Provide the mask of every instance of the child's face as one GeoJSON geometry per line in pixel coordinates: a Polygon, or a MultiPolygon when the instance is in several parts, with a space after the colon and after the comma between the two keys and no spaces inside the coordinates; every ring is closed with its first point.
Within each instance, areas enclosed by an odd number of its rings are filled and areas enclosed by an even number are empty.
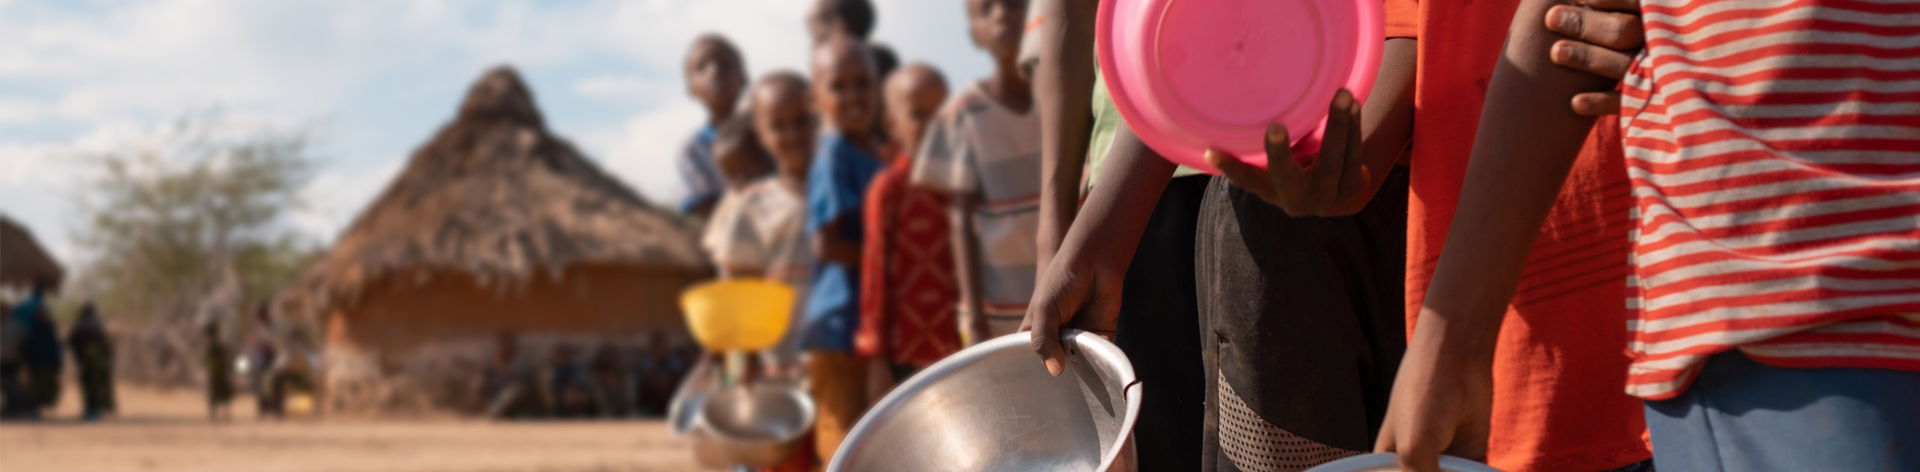
{"type": "Polygon", "coordinates": [[[773,156],[777,167],[782,174],[790,176],[804,176],[810,164],[816,129],[811,111],[808,107],[804,85],[791,82],[774,82],[757,88],[754,95],[754,120],[757,135],[773,156]]]}
{"type": "Polygon", "coordinates": [[[1028,0],[967,0],[967,7],[971,35],[975,45],[986,50],[1000,63],[1011,65],[1018,55],[1020,41],[1022,36],[1028,0]]]}
{"type": "Polygon", "coordinates": [[[927,70],[911,67],[895,73],[888,81],[886,91],[888,116],[887,121],[890,133],[903,147],[906,153],[916,153],[920,139],[944,102],[948,93],[946,86],[927,70]]]}
{"type": "Polygon", "coordinates": [[[847,135],[864,136],[870,132],[878,113],[878,92],[873,64],[865,49],[844,39],[833,39],[815,54],[813,95],[818,109],[833,128],[847,135]]]}
{"type": "Polygon", "coordinates": [[[727,110],[731,110],[741,95],[745,80],[744,71],[736,57],[724,48],[710,43],[700,43],[690,53],[686,67],[686,77],[689,93],[698,99],[715,115],[725,115],[727,110]]]}

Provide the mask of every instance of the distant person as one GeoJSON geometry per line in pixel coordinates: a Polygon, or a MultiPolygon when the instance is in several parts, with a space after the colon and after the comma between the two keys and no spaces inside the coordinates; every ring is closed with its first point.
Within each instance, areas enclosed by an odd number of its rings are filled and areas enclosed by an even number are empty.
{"type": "Polygon", "coordinates": [[[480,389],[481,396],[486,402],[486,416],[497,419],[546,416],[546,407],[541,398],[541,388],[536,385],[537,370],[519,354],[517,337],[513,333],[503,332],[496,337],[493,361],[483,371],[480,389]]]}
{"type": "Polygon", "coordinates": [[[1035,286],[1041,165],[1040,126],[1029,82],[1020,76],[1016,67],[1027,3],[1023,0],[967,0],[966,6],[973,43],[990,54],[996,67],[991,76],[968,84],[953,97],[927,132],[912,171],[912,183],[948,194],[960,300],[959,315],[964,344],[971,344],[1018,331],[1035,286]]]}
{"type": "Polygon", "coordinates": [[[68,334],[67,343],[77,365],[83,401],[83,420],[97,420],[116,411],[113,372],[114,353],[113,344],[93,302],[89,301],[81,309],[78,317],[68,334]]]}
{"type": "Polygon", "coordinates": [[[697,38],[687,53],[684,70],[689,94],[706,108],[707,120],[683,146],[676,158],[676,166],[688,194],[681,202],[681,211],[702,219],[708,218],[724,190],[724,179],[714,161],[713,142],[718,127],[732,116],[744,88],[747,76],[743,57],[737,48],[724,37],[716,34],[706,34],[697,38]]]}
{"type": "MultiPolygon", "coordinates": [[[[923,135],[946,100],[949,90],[944,78],[931,65],[916,63],[907,65],[884,82],[883,94],[888,107],[884,121],[894,139],[891,153],[883,155],[887,166],[875,179],[868,193],[864,217],[866,235],[861,273],[861,320],[855,338],[856,353],[885,363],[892,385],[960,349],[955,311],[958,298],[945,195],[908,184],[912,151],[920,148],[923,135]]],[[[869,400],[877,400],[881,391],[870,390],[869,400]]]]}
{"type": "MultiPolygon", "coordinates": [[[[754,86],[750,98],[755,134],[774,158],[776,173],[747,186],[739,196],[738,209],[715,217],[708,246],[714,263],[732,277],[757,277],[787,285],[797,293],[794,316],[798,317],[813,274],[813,248],[803,229],[807,213],[806,202],[807,180],[817,126],[807,99],[808,82],[796,73],[784,71],[766,75],[754,86]]],[[[792,323],[784,340],[773,349],[771,369],[792,370],[799,362],[798,321],[792,323]]]]}
{"type": "Polygon", "coordinates": [[[609,342],[602,342],[586,365],[587,373],[598,391],[596,395],[602,402],[599,417],[620,417],[632,414],[634,407],[630,399],[634,397],[630,393],[632,383],[627,376],[628,369],[623,369],[618,354],[618,347],[609,342]]]}
{"type": "Polygon", "coordinates": [[[231,419],[230,403],[235,395],[233,383],[233,354],[221,338],[219,322],[211,319],[203,326],[203,354],[202,359],[206,377],[209,419],[216,422],[231,419]]]}
{"type": "Polygon", "coordinates": [[[547,382],[555,416],[569,418],[594,416],[605,410],[605,401],[577,355],[573,347],[563,344],[559,344],[554,347],[547,382]]]}
{"type": "Polygon", "coordinates": [[[28,379],[28,388],[37,407],[42,409],[51,408],[57,404],[62,392],[61,374],[64,368],[64,357],[57,327],[44,303],[34,310],[28,324],[22,352],[28,379]]]}
{"type": "Polygon", "coordinates": [[[25,327],[12,316],[12,308],[0,303],[0,418],[9,419],[26,419],[37,418],[38,411],[22,379],[24,372],[21,352],[25,337],[25,327]]]}
{"type": "Polygon", "coordinates": [[[245,342],[244,352],[247,360],[247,374],[250,387],[256,399],[257,415],[261,418],[284,416],[281,387],[277,382],[284,354],[277,332],[277,328],[267,305],[263,303],[257,308],[245,342]]]}
{"type": "Polygon", "coordinates": [[[863,43],[869,39],[876,25],[877,17],[873,4],[868,0],[817,0],[807,15],[806,23],[812,45],[818,47],[836,36],[845,36],[863,43]]]}
{"type": "Polygon", "coordinates": [[[848,37],[833,37],[814,51],[812,61],[814,82],[812,94],[815,106],[823,118],[822,135],[808,175],[806,232],[814,241],[816,261],[812,286],[808,292],[802,336],[811,393],[817,406],[816,439],[821,457],[830,457],[865,407],[867,364],[853,353],[852,338],[859,322],[858,272],[864,235],[862,216],[866,191],[882,166],[878,156],[883,144],[875,126],[879,97],[876,68],[865,45],[848,37]]]}
{"type": "Polygon", "coordinates": [[[689,368],[688,358],[673,350],[665,334],[660,332],[655,332],[650,335],[648,346],[650,352],[643,379],[652,400],[648,406],[651,410],[664,413],[667,409],[667,401],[672,395],[678,384],[689,368]]]}

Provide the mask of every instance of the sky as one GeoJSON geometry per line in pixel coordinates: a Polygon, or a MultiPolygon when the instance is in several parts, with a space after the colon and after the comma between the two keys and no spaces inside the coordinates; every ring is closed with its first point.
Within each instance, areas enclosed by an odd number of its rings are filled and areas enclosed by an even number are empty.
{"type": "MultiPolygon", "coordinates": [[[[510,63],[529,83],[550,127],[652,201],[672,203],[685,193],[672,164],[673,152],[704,119],[705,112],[687,97],[681,75],[683,54],[693,38],[706,31],[728,35],[744,52],[751,75],[779,69],[804,70],[807,39],[802,19],[810,0],[589,0],[571,1],[313,0],[264,2],[249,0],[0,0],[0,179],[0,212],[25,224],[59,258],[71,266],[87,257],[72,238],[85,219],[77,204],[91,171],[82,155],[162,139],[169,123],[188,115],[216,115],[225,126],[312,132],[317,166],[286,223],[316,243],[328,243],[391,180],[413,151],[451,118],[468,85],[489,67],[510,63]]],[[[992,65],[966,36],[963,0],[873,0],[880,15],[873,39],[893,46],[905,60],[931,62],[955,83],[986,75],[992,65]]]]}

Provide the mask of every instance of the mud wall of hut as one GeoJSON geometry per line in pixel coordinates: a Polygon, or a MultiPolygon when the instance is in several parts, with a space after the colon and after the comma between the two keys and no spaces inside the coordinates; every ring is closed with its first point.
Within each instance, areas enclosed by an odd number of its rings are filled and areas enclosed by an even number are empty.
{"type": "Polygon", "coordinates": [[[372,284],[354,303],[331,310],[326,318],[325,383],[328,406],[344,410],[384,408],[417,409],[461,409],[479,400],[470,397],[486,364],[493,357],[494,341],[501,332],[518,336],[521,356],[543,362],[555,346],[563,343],[585,352],[602,348],[639,350],[659,331],[676,347],[692,343],[677,303],[682,289],[707,276],[676,268],[604,265],[570,268],[557,277],[543,275],[522,283],[483,285],[466,274],[430,274],[372,284]]]}

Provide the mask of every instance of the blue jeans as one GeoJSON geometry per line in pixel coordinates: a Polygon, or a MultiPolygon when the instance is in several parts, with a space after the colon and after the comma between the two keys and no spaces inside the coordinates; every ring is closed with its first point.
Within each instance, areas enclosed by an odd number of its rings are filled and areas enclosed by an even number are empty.
{"type": "Polygon", "coordinates": [[[1890,370],[1829,368],[1821,369],[1783,368],[1761,364],[1735,351],[1714,355],[1707,360],[1693,385],[1674,399],[1646,402],[1646,421],[1652,437],[1655,466],[1666,472],[1707,471],[1920,471],[1920,372],[1890,370]]]}

